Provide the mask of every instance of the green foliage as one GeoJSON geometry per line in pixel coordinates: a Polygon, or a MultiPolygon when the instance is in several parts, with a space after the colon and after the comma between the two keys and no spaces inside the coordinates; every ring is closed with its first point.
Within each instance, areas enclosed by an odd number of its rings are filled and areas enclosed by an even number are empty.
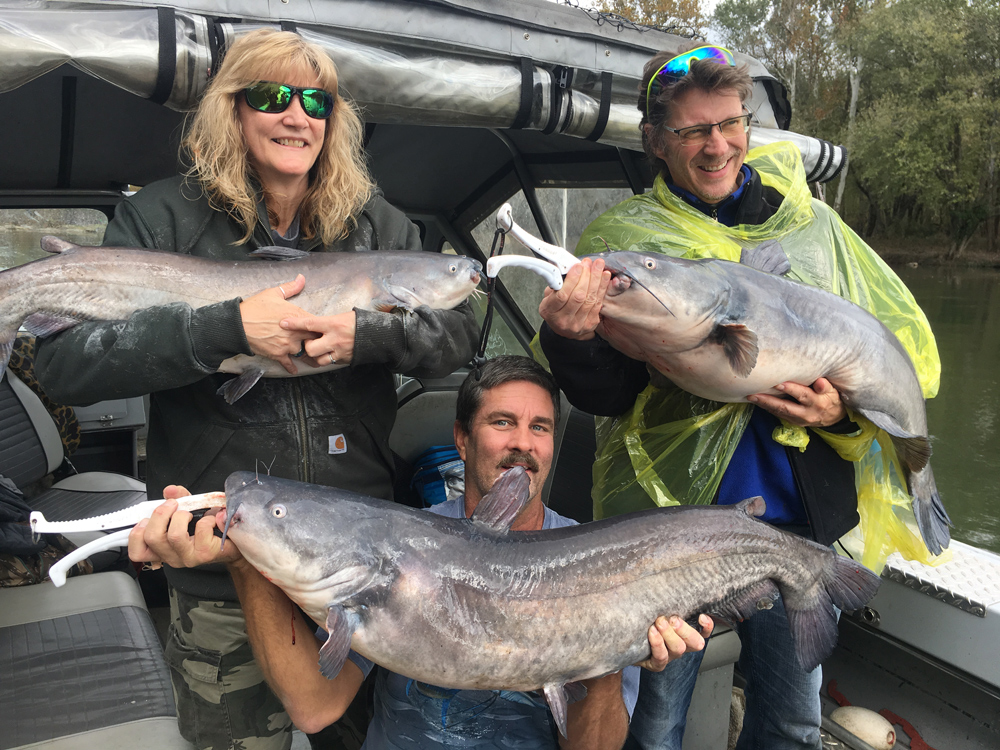
{"type": "Polygon", "coordinates": [[[867,236],[874,232],[921,234],[947,233],[958,248],[975,232],[985,230],[990,246],[1000,245],[1000,0],[720,0],[707,23],[699,0],[613,0],[604,6],[636,21],[663,24],[673,21],[706,27],[708,40],[758,58],[785,86],[793,108],[793,130],[851,146],[846,219],[867,236]],[[859,91],[856,121],[849,119],[853,72],[859,91]]]}
{"type": "Polygon", "coordinates": [[[868,195],[880,226],[885,230],[945,231],[959,247],[996,209],[996,160],[1000,137],[1000,106],[997,95],[1000,77],[1000,3],[996,0],[902,0],[866,13],[851,30],[849,42],[855,54],[865,61],[862,88],[863,98],[854,140],[852,167],[858,181],[868,195]]]}
{"type": "Polygon", "coordinates": [[[703,36],[709,20],[703,9],[703,0],[606,0],[599,5],[601,10],[614,13],[637,23],[667,28],[677,26],[677,33],[703,36]]]}

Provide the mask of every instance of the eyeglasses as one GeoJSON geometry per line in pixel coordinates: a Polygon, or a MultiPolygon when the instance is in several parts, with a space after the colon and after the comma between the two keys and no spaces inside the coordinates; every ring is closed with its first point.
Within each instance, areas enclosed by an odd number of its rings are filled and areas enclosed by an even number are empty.
{"type": "Polygon", "coordinates": [[[651,78],[647,86],[646,107],[648,116],[650,105],[650,97],[658,93],[664,84],[683,77],[687,75],[693,62],[701,60],[712,60],[720,64],[735,67],[736,63],[732,54],[728,49],[711,45],[700,47],[678,55],[664,63],[651,78]]]}
{"type": "Polygon", "coordinates": [[[301,88],[273,82],[261,81],[244,89],[245,100],[250,107],[258,111],[270,113],[280,113],[287,109],[295,95],[299,96],[304,112],[310,117],[317,119],[327,119],[333,113],[334,97],[330,92],[316,88],[301,88]]]}
{"type": "Polygon", "coordinates": [[[692,145],[704,143],[711,137],[712,130],[717,127],[724,138],[735,137],[744,134],[749,130],[752,114],[748,113],[721,122],[709,124],[701,124],[677,129],[663,125],[662,128],[673,133],[686,145],[692,145]]]}

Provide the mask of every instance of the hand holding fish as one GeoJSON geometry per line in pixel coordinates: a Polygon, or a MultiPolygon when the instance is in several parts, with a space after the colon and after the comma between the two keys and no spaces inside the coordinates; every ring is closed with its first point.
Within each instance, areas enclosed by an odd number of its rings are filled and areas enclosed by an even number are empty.
{"type": "Polygon", "coordinates": [[[332,364],[350,364],[353,358],[357,317],[354,310],[348,312],[327,316],[306,315],[286,318],[279,323],[283,329],[306,335],[304,342],[306,354],[316,360],[320,366],[332,364]],[[321,334],[316,339],[315,334],[321,334]]]}
{"type": "Polygon", "coordinates": [[[832,426],[847,417],[847,412],[839,393],[826,378],[818,378],[810,387],[789,381],[774,386],[778,390],[786,394],[791,398],[784,398],[761,393],[748,396],[747,400],[786,421],[799,426],[817,428],[832,426]]]}
{"type": "Polygon", "coordinates": [[[539,313],[554,332],[565,338],[587,340],[594,338],[596,329],[600,322],[600,313],[605,295],[611,280],[611,273],[605,269],[604,259],[586,259],[570,268],[565,277],[562,288],[557,291],[550,288],[545,288],[544,297],[539,307],[539,313]]]}
{"type": "Polygon", "coordinates": [[[255,354],[264,356],[279,362],[292,376],[298,371],[290,357],[302,351],[304,339],[314,337],[310,335],[303,336],[300,331],[290,331],[280,326],[280,320],[296,314],[307,315],[306,311],[287,301],[302,291],[305,286],[305,277],[301,273],[291,282],[264,290],[240,302],[240,311],[248,343],[255,354]]]}
{"type": "Polygon", "coordinates": [[[707,638],[713,633],[714,621],[708,615],[700,614],[698,620],[700,633],[678,616],[666,617],[661,615],[648,630],[648,637],[651,653],[649,658],[635,665],[653,672],[660,672],[672,661],[678,658],[688,651],[699,651],[705,648],[707,638]]]}
{"type": "Polygon", "coordinates": [[[194,535],[189,535],[188,527],[193,517],[190,512],[178,509],[177,499],[191,494],[186,488],[174,485],[164,488],[165,502],[155,509],[150,518],[139,522],[130,533],[128,543],[129,558],[135,562],[149,563],[155,570],[165,563],[174,568],[195,567],[209,563],[230,563],[241,558],[241,553],[229,539],[222,548],[213,530],[218,526],[216,514],[208,513],[196,523],[194,535]]]}

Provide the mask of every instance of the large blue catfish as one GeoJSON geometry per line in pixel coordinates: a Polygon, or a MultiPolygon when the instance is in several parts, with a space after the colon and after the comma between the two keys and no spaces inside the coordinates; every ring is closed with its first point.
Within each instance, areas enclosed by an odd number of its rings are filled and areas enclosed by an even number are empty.
{"type": "MultiPolygon", "coordinates": [[[[453,309],[475,291],[481,272],[480,262],[463,257],[425,252],[376,252],[342,253],[307,252],[279,247],[264,247],[249,253],[255,260],[229,261],[136,248],[79,246],[47,235],[41,239],[41,247],[52,256],[0,272],[0,373],[7,363],[19,325],[38,336],[50,335],[88,320],[125,320],[139,309],[181,302],[195,308],[253,294],[292,281],[300,273],[306,277],[306,288],[291,301],[308,312],[319,316],[347,312],[354,308],[386,310],[397,308],[411,310],[420,305],[441,309],[453,309]]],[[[219,389],[230,404],[242,396],[262,377],[292,377],[279,362],[260,356],[237,355],[222,362],[218,371],[240,375],[219,389]]],[[[296,361],[297,375],[310,375],[345,366],[340,364],[320,364],[302,359],[296,361]]]]}
{"type": "Polygon", "coordinates": [[[785,278],[790,265],[778,243],[767,243],[745,253],[740,263],[716,259],[686,260],[659,254],[616,252],[601,254],[614,277],[602,307],[599,335],[627,356],[643,361],[681,388],[705,399],[722,402],[745,402],[747,396],[758,393],[782,394],[773,387],[787,381],[808,384],[823,376],[838,390],[845,405],[888,433],[904,468],[919,528],[928,550],[937,555],[950,543],[949,520],[937,489],[929,462],[931,452],[923,394],[911,359],[895,335],[875,317],[850,301],[822,289],[785,278]]]}
{"type": "Polygon", "coordinates": [[[765,509],[760,497],[732,506],[656,509],[568,528],[528,532],[508,531],[529,495],[526,470],[517,466],[502,474],[470,520],[452,519],[336,489],[236,472],[226,480],[227,522],[225,531],[249,562],[327,629],[329,636],[320,653],[320,671],[330,678],[338,674],[350,648],[387,668],[418,681],[455,689],[543,690],[561,731],[565,734],[566,684],[611,673],[650,656],[646,631],[657,616],[677,614],[690,621],[702,612],[740,621],[769,606],[779,591],[787,610],[798,659],[805,668],[813,669],[833,650],[838,633],[834,605],[849,610],[860,608],[876,591],[880,581],[871,571],[821,545],[780,531],[753,518],[765,509]]]}

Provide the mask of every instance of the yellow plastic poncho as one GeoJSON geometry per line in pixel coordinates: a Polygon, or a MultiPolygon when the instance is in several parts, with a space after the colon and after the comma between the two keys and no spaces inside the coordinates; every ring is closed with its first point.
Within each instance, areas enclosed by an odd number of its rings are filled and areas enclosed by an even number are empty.
{"type": "MultiPolygon", "coordinates": [[[[798,149],[789,143],[777,143],[749,151],[746,161],[758,171],[763,182],[786,196],[777,213],[762,225],[719,225],[675,196],[658,176],[650,193],[632,198],[604,213],[587,228],[576,249],[577,255],[615,250],[662,253],[683,258],[719,258],[739,262],[742,248],[752,248],[766,240],[779,240],[791,263],[790,278],[829,290],[869,310],[897,335],[914,362],[926,398],[935,396],[939,385],[940,359],[927,319],[897,275],[825,204],[811,197],[798,149]]],[[[659,388],[651,385],[640,394],[632,408],[620,417],[598,419],[593,497],[595,519],[656,506],[711,503],[734,450],[750,418],[751,405],[710,402],[673,387],[659,388]]],[[[887,556],[898,548],[908,559],[930,560],[916,529],[908,497],[889,437],[865,420],[855,418],[864,428],[854,436],[835,435],[818,430],[813,433],[828,441],[844,459],[856,461],[861,526],[853,532],[863,546],[862,562],[872,570],[880,571],[887,556]]],[[[804,449],[811,434],[803,428],[786,425],[776,431],[775,440],[804,449]]]]}

